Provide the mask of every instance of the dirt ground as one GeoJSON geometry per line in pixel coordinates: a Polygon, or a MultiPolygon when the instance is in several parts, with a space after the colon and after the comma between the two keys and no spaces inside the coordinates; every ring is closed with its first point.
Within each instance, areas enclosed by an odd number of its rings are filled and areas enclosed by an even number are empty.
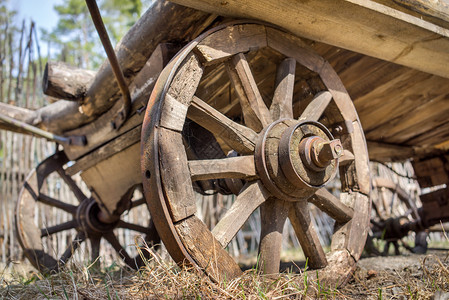
{"type": "Polygon", "coordinates": [[[339,290],[345,297],[357,299],[363,298],[378,299],[437,299],[435,300],[449,299],[449,274],[448,270],[449,262],[448,251],[430,251],[426,254],[406,254],[399,256],[378,257],[362,258],[358,263],[353,279],[343,288],[339,290]]]}

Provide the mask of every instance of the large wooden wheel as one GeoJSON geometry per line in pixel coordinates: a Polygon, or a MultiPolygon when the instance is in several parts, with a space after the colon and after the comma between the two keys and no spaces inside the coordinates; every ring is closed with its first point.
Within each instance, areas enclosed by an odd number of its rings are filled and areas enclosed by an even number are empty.
{"type": "Polygon", "coordinates": [[[342,283],[348,278],[362,252],[369,225],[370,202],[369,197],[370,185],[367,149],[361,125],[351,99],[329,63],[309,49],[302,40],[280,30],[257,24],[233,24],[211,30],[186,46],[163,71],[150,98],[142,131],[142,170],[144,190],[156,227],[172,257],[178,262],[186,261],[203,269],[216,280],[238,276],[242,271],[225,249],[228,244],[256,208],[260,207],[261,213],[260,262],[266,274],[279,273],[282,232],[287,217],[289,218],[311,267],[321,269],[321,279],[342,283]],[[194,192],[199,183],[207,181],[226,186],[225,190],[238,194],[231,208],[211,231],[197,216],[194,192]],[[336,220],[330,253],[325,253],[311,222],[308,203],[312,203],[336,220]],[[341,191],[339,198],[324,189],[339,170],[341,191]],[[192,124],[203,129],[191,132],[192,124]]]}
{"type": "MultiPolygon", "coordinates": [[[[144,264],[140,254],[133,259],[120,241],[114,231],[120,228],[133,231],[144,236],[148,244],[160,241],[153,223],[145,220],[138,224],[130,223],[120,219],[120,216],[109,222],[104,222],[99,218],[100,208],[92,197],[88,197],[77,182],[67,174],[64,168],[69,161],[63,152],[58,152],[41,162],[28,176],[20,192],[18,202],[16,207],[15,222],[17,236],[25,255],[34,267],[43,273],[58,272],[73,257],[75,252],[83,242],[90,242],[90,253],[92,262],[96,261],[100,253],[101,239],[106,240],[119,255],[127,265],[133,268],[137,268],[144,264]],[[48,184],[50,176],[54,176],[52,181],[59,196],[49,194],[48,184]],[[59,238],[67,239],[67,246],[61,247],[59,238]],[[62,192],[62,185],[67,185],[66,193],[62,192]],[[75,202],[71,201],[74,197],[75,202]]],[[[140,209],[145,203],[144,199],[131,199],[133,190],[127,193],[130,201],[127,210],[140,209]]],[[[147,255],[147,250],[142,252],[147,255]]]]}

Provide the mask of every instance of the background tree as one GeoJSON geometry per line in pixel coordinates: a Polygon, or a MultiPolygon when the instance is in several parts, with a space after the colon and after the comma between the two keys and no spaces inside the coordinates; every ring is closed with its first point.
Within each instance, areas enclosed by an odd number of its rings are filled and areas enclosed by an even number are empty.
{"type": "MultiPolygon", "coordinates": [[[[50,32],[42,30],[43,40],[49,43],[49,49],[55,50],[54,54],[50,53],[50,58],[56,60],[63,61],[81,68],[96,69],[102,62],[106,58],[100,41],[94,27],[86,5],[85,0],[69,0],[63,4],[53,6],[59,18],[56,28],[50,32]]],[[[119,40],[140,17],[144,8],[148,7],[152,1],[130,0],[99,0],[98,4],[112,43],[116,44],[119,40]]]]}

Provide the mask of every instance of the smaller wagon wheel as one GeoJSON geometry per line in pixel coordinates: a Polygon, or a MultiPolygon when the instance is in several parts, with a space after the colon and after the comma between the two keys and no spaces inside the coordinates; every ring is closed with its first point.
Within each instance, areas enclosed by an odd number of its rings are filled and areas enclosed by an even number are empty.
{"type": "MultiPolygon", "coordinates": [[[[128,222],[118,219],[111,223],[103,223],[98,217],[100,210],[98,205],[93,198],[87,196],[73,178],[66,174],[64,167],[69,161],[63,152],[58,152],[46,159],[30,172],[20,192],[15,214],[15,224],[19,242],[23,249],[25,255],[34,266],[43,273],[58,272],[70,259],[83,242],[90,241],[91,255],[91,260],[96,261],[100,253],[101,238],[105,239],[120,256],[127,265],[133,268],[138,268],[144,263],[140,256],[132,258],[122,245],[114,232],[114,229],[122,228],[140,233],[145,236],[145,240],[149,243],[153,242],[158,243],[159,238],[152,222],[147,226],[128,222]],[[50,176],[55,176],[56,188],[61,191],[61,185],[67,185],[71,192],[59,195],[58,199],[50,196],[45,188],[49,181],[50,176]],[[57,237],[65,232],[68,244],[65,249],[59,249],[57,237]],[[56,224],[47,224],[46,215],[51,215],[56,220],[56,224]]],[[[139,208],[146,203],[143,198],[131,201],[129,209],[139,208]]]]}
{"type": "Polygon", "coordinates": [[[142,171],[144,191],[156,227],[164,243],[174,260],[181,263],[185,260],[198,267],[217,280],[232,278],[241,274],[241,269],[225,249],[256,208],[261,209],[261,231],[259,253],[262,270],[267,274],[279,273],[282,233],[286,217],[290,219],[310,266],[320,270],[320,279],[332,284],[342,284],[347,280],[362,252],[369,226],[370,202],[369,198],[370,186],[368,159],[365,138],[354,106],[336,73],[326,61],[307,47],[302,40],[280,30],[257,24],[236,24],[212,29],[185,47],[162,72],[150,98],[142,131],[142,171]],[[196,215],[195,187],[197,182],[209,180],[219,185],[221,179],[237,196],[232,206],[211,231],[196,215]],[[336,220],[330,253],[325,254],[312,223],[308,206],[310,202],[336,220]],[[340,198],[336,197],[324,188],[340,170],[340,198]],[[186,135],[192,121],[210,133],[186,135]],[[302,87],[313,81],[315,89],[306,90],[302,87]],[[195,140],[203,141],[202,147],[194,147],[195,140]]]}
{"type": "Polygon", "coordinates": [[[400,255],[400,245],[414,253],[425,253],[427,249],[427,244],[426,240],[427,234],[424,230],[416,233],[415,243],[415,247],[409,247],[403,239],[410,233],[401,231],[401,225],[410,222],[420,222],[420,216],[415,201],[411,195],[390,179],[386,178],[376,177],[373,181],[372,204],[373,208],[371,220],[371,233],[369,234],[365,248],[368,254],[388,256],[392,247],[395,255],[400,255]],[[381,240],[385,242],[382,247],[377,242],[381,240]]]}

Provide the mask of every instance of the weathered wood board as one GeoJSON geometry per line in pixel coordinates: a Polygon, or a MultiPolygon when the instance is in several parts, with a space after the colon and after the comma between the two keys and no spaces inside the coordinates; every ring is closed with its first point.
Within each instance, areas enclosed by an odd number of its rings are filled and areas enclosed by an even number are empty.
{"type": "Polygon", "coordinates": [[[81,173],[81,177],[88,187],[92,190],[93,196],[100,199],[97,199],[99,204],[104,206],[110,213],[114,212],[122,196],[134,185],[142,182],[140,171],[140,142],[133,145],[100,162],[81,173]]]}

